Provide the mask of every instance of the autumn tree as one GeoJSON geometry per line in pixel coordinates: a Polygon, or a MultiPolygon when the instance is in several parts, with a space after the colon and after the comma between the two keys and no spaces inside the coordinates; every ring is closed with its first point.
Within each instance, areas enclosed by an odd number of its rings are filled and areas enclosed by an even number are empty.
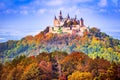
{"type": "Polygon", "coordinates": [[[68,80],[93,80],[92,75],[90,72],[83,72],[75,71],[77,72],[73,72],[72,75],[70,75],[68,76],[68,80]]]}

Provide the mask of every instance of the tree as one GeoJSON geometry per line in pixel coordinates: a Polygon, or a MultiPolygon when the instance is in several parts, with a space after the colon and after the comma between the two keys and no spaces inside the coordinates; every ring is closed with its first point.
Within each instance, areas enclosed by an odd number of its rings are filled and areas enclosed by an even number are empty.
{"type": "Polygon", "coordinates": [[[89,72],[83,72],[75,71],[77,72],[73,72],[72,75],[70,75],[68,76],[68,80],[92,80],[93,78],[92,79],[92,74],[89,72]]]}
{"type": "Polygon", "coordinates": [[[57,32],[59,33],[62,33],[62,28],[60,26],[57,32]]]}
{"type": "Polygon", "coordinates": [[[37,79],[35,80],[40,80],[40,73],[39,68],[36,63],[31,63],[33,64],[28,65],[25,69],[21,78],[21,80],[32,80],[30,79],[34,80],[37,79]]]}
{"type": "MultiPolygon", "coordinates": [[[[0,63],[0,75],[1,73],[2,74],[3,65],[4,64],[0,63]]],[[[0,80],[1,78],[1,74],[0,76],[0,80]]]]}

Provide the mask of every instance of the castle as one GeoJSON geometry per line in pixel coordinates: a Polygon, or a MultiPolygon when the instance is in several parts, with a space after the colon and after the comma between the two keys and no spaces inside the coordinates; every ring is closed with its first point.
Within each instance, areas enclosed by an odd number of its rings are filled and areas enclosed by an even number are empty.
{"type": "Polygon", "coordinates": [[[56,15],[54,18],[54,22],[53,20],[54,27],[49,27],[49,32],[54,33],[68,33],[72,34],[81,35],[82,36],[84,31],[86,30],[89,31],[87,27],[84,25],[84,21],[82,17],[80,20],[78,20],[76,15],[75,14],[75,18],[70,18],[69,13],[66,18],[63,18],[62,13],[62,12],[61,10],[57,19],[56,15]]]}

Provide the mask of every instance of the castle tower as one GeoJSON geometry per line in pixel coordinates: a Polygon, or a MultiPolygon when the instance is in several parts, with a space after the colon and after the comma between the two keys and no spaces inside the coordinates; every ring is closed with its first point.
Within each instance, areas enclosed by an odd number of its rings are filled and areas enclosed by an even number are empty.
{"type": "Polygon", "coordinates": [[[67,16],[68,21],[70,18],[69,13],[67,16]]]}
{"type": "Polygon", "coordinates": [[[52,23],[54,23],[54,27],[55,27],[59,26],[59,22],[57,18],[56,19],[56,15],[54,18],[54,22],[52,23]]]}
{"type": "Polygon", "coordinates": [[[59,17],[59,21],[62,21],[63,17],[62,16],[62,11],[60,9],[59,17]]]}
{"type": "Polygon", "coordinates": [[[57,20],[56,16],[55,15],[54,20],[57,20]]]}
{"type": "Polygon", "coordinates": [[[80,20],[80,25],[81,27],[84,26],[84,21],[82,17],[80,20]]]}
{"type": "Polygon", "coordinates": [[[62,16],[62,11],[60,9],[60,16],[62,16]]]}
{"type": "Polygon", "coordinates": [[[77,25],[77,16],[75,14],[75,17],[73,21],[73,25],[77,25]]]}

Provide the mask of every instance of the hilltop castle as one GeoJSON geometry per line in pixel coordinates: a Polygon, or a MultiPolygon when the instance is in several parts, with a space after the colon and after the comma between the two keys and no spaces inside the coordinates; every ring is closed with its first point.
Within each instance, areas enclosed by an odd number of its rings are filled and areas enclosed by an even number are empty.
{"type": "Polygon", "coordinates": [[[62,11],[60,11],[58,18],[55,16],[53,21],[54,27],[49,27],[49,32],[54,33],[67,33],[81,35],[82,36],[84,31],[87,30],[88,32],[88,28],[84,25],[84,21],[82,17],[80,20],[78,20],[76,14],[74,18],[71,18],[69,15],[69,13],[66,18],[63,18],[62,13],[62,11]]]}

